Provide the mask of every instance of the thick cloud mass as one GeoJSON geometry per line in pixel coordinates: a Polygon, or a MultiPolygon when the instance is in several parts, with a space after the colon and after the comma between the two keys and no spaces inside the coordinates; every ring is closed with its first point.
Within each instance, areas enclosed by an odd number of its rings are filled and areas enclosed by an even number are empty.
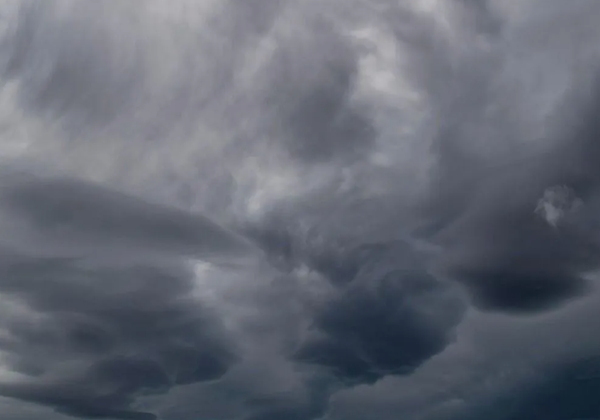
{"type": "MultiPolygon", "coordinates": [[[[298,359],[320,364],[329,368],[338,376],[346,380],[372,381],[389,374],[410,372],[430,357],[443,349],[451,338],[453,329],[458,323],[464,310],[458,295],[453,294],[449,286],[439,282],[416,262],[418,255],[413,255],[406,244],[382,244],[363,249],[359,270],[349,285],[332,301],[327,302],[324,308],[317,312],[315,320],[317,335],[303,344],[297,355],[298,359]],[[436,313],[431,312],[434,306],[436,313]]],[[[342,265],[353,266],[357,261],[342,261],[342,265]]]]}
{"type": "Polygon", "coordinates": [[[149,0],[142,2],[98,0],[4,0],[0,10],[0,417],[21,420],[84,418],[94,419],[345,420],[566,419],[600,417],[596,363],[600,342],[596,337],[600,256],[599,26],[600,4],[594,0],[149,0]]]}
{"type": "MultiPolygon", "coordinates": [[[[47,249],[41,248],[32,254],[8,248],[3,249],[0,264],[0,289],[8,304],[4,309],[2,348],[6,363],[20,378],[1,381],[0,388],[2,395],[51,406],[66,414],[88,418],[153,419],[154,415],[132,409],[131,404],[139,393],[165,392],[173,386],[220,378],[236,360],[235,349],[213,314],[191,298],[193,272],[171,258],[141,257],[137,254],[116,256],[113,249],[121,231],[134,240],[147,239],[146,246],[156,234],[171,243],[190,244],[187,236],[179,234],[182,217],[178,212],[170,213],[137,203],[135,215],[128,206],[130,201],[92,186],[76,185],[77,202],[71,201],[73,184],[66,182],[36,182],[10,189],[2,201],[20,206],[19,216],[28,219],[38,232],[54,231],[47,249]],[[72,255],[52,255],[63,237],[75,242],[80,237],[68,235],[70,229],[85,235],[94,235],[94,248],[71,249],[72,255]],[[146,235],[136,239],[135,229],[146,235]],[[102,253],[107,247],[112,253],[102,253]],[[148,223],[152,221],[158,232],[148,223]]],[[[201,236],[213,236],[212,225],[204,226],[201,236]]],[[[135,244],[125,248],[135,250],[135,244]]]]}

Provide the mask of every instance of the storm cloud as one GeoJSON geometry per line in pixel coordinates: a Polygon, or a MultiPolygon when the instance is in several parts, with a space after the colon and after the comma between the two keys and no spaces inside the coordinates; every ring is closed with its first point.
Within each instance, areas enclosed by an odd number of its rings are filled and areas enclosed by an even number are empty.
{"type": "MultiPolygon", "coordinates": [[[[136,201],[135,213],[127,209],[132,201],[90,185],[75,184],[77,201],[70,200],[74,184],[64,181],[32,181],[8,189],[3,202],[17,207],[20,211],[12,211],[14,227],[20,217],[39,234],[37,245],[45,238],[47,247],[28,247],[15,238],[16,248],[9,239],[3,243],[0,287],[4,301],[2,350],[4,363],[18,376],[13,380],[2,380],[1,395],[52,406],[59,412],[86,418],[144,419],[157,417],[132,408],[135,398],[145,393],[167,392],[173,386],[216,379],[222,376],[236,360],[235,347],[214,315],[193,298],[194,272],[189,266],[164,252],[162,257],[147,251],[155,234],[176,250],[175,243],[192,249],[189,234],[211,239],[217,251],[224,256],[217,237],[222,235],[227,243],[234,244],[225,232],[211,236],[212,227],[199,218],[196,225],[177,226],[182,216],[136,201]],[[139,245],[121,241],[118,232],[124,232],[122,223],[134,229],[126,236],[139,245]],[[98,199],[102,202],[99,207],[93,203],[98,199]],[[141,238],[134,231],[144,233],[141,238]]],[[[202,254],[202,240],[195,249],[202,254]]]]}
{"type": "Polygon", "coordinates": [[[23,420],[81,418],[190,420],[202,417],[226,420],[470,419],[570,418],[599,416],[594,362],[600,348],[596,339],[597,273],[600,263],[600,175],[598,46],[600,8],[594,0],[371,1],[361,0],[150,0],[143,2],[96,0],[6,0],[0,7],[0,355],[0,415],[23,420]]]}

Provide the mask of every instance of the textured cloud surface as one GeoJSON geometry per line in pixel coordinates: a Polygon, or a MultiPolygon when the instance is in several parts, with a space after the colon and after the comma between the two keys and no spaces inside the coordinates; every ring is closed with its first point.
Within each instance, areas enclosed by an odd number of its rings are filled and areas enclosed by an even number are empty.
{"type": "Polygon", "coordinates": [[[600,258],[600,77],[600,3],[594,0],[153,0],[138,2],[109,0],[4,0],[0,8],[0,417],[10,419],[215,420],[471,420],[564,420],[600,418],[600,342],[597,317],[600,258]]]}

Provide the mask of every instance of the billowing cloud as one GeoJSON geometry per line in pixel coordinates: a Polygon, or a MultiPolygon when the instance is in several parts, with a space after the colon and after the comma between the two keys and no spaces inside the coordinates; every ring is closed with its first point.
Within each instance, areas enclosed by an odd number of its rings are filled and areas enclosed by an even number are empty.
{"type": "Polygon", "coordinates": [[[20,247],[12,247],[10,241],[4,241],[1,262],[0,289],[5,303],[2,327],[2,364],[18,375],[13,379],[0,381],[0,395],[55,407],[59,412],[85,418],[151,419],[156,416],[135,409],[132,405],[137,397],[146,393],[165,393],[173,386],[217,379],[236,362],[236,348],[216,317],[194,297],[194,273],[189,266],[166,253],[161,257],[139,251],[161,238],[160,243],[177,250],[176,244],[192,249],[196,240],[196,249],[202,253],[202,241],[191,237],[210,238],[215,250],[224,255],[217,237],[222,234],[228,244],[236,242],[225,234],[214,231],[215,227],[200,219],[181,228],[181,214],[127,199],[94,186],[67,182],[37,181],[14,186],[5,192],[3,202],[16,206],[12,220],[16,224],[21,218],[48,243],[57,247],[23,249],[18,237],[13,239],[20,247]],[[133,228],[123,241],[118,238],[129,228],[133,228]],[[69,244],[56,255],[63,240],[69,244]],[[127,207],[133,203],[135,211],[127,207]]]}
{"type": "Polygon", "coordinates": [[[347,279],[350,283],[337,297],[330,301],[317,313],[315,321],[315,334],[304,343],[297,354],[298,359],[325,366],[345,381],[369,382],[390,374],[408,374],[426,360],[444,349],[454,336],[454,329],[461,319],[464,307],[459,295],[449,285],[438,281],[417,263],[419,256],[407,248],[406,244],[379,244],[363,250],[362,261],[343,261],[344,266],[359,265],[358,271],[354,278],[347,279]]]}
{"type": "Polygon", "coordinates": [[[14,418],[194,419],[201,417],[230,420],[393,418],[447,420],[485,417],[503,419],[600,415],[587,396],[598,384],[573,381],[571,372],[589,371],[585,361],[600,347],[585,335],[596,329],[590,317],[599,265],[600,149],[598,138],[598,4],[593,0],[447,0],[392,1],[388,0],[150,0],[138,3],[97,0],[5,0],[0,11],[0,408],[14,418]],[[521,398],[504,402],[517,389],[521,398]]]}

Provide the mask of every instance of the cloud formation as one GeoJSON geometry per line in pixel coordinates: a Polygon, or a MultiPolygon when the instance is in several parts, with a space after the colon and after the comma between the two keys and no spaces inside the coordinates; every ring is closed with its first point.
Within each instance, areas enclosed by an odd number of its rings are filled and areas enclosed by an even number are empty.
{"type": "Polygon", "coordinates": [[[597,329],[589,314],[597,302],[596,279],[599,266],[600,148],[598,141],[598,5],[594,0],[302,1],[280,0],[149,0],[142,3],[77,0],[7,0],[0,7],[0,224],[0,408],[23,420],[79,418],[191,420],[202,416],[223,420],[396,418],[446,420],[486,417],[500,419],[600,416],[597,406],[588,397],[598,384],[572,380],[572,372],[591,371],[586,363],[600,348],[588,335],[597,329]],[[504,403],[516,389],[522,397],[504,403]],[[545,346],[533,352],[536,339],[545,346]]]}
{"type": "Polygon", "coordinates": [[[184,219],[180,213],[143,204],[94,187],[69,182],[35,181],[11,187],[3,195],[3,203],[17,207],[19,216],[47,241],[48,248],[21,250],[7,247],[11,241],[5,241],[2,253],[0,290],[7,305],[3,319],[3,362],[20,377],[13,379],[0,382],[1,395],[51,406],[60,412],[83,418],[152,419],[154,415],[140,411],[131,406],[137,396],[146,393],[164,393],[174,386],[216,379],[222,376],[236,360],[235,347],[214,315],[193,298],[193,271],[166,253],[161,258],[142,251],[157,241],[173,250],[195,247],[203,255],[203,242],[193,238],[209,238],[216,251],[225,256],[219,244],[219,234],[235,249],[235,242],[200,219],[194,225],[192,218],[183,228],[178,224],[184,219]],[[70,245],[56,255],[63,239],[70,245]],[[119,239],[122,232],[127,239],[119,239]]]}

